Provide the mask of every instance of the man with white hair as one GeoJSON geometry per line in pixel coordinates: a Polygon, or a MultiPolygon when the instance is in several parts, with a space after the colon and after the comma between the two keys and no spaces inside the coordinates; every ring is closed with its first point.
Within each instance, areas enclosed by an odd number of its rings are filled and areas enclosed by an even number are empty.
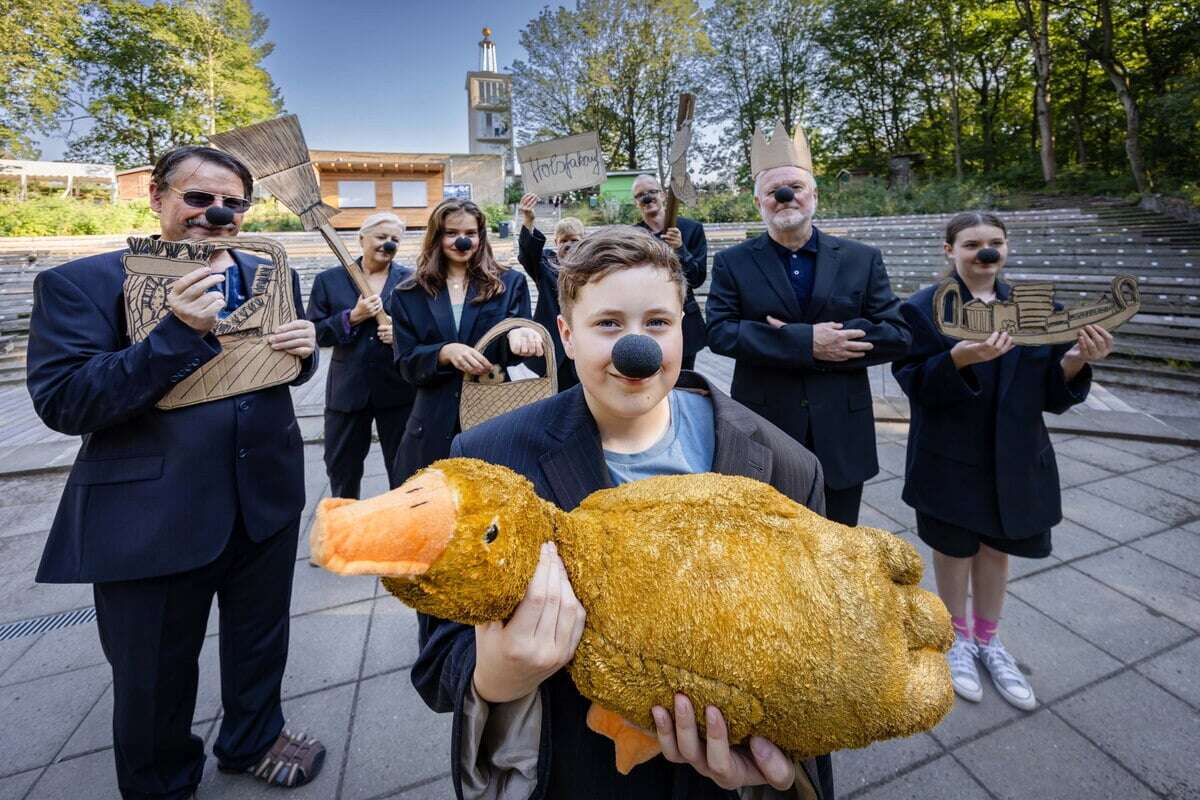
{"type": "Polygon", "coordinates": [[[708,344],[714,352],[736,358],[731,395],[781,428],[818,455],[824,471],[827,517],[844,524],[857,525],[863,483],[878,472],[871,390],[866,367],[894,360],[906,353],[911,339],[878,249],[820,231],[812,224],[817,206],[817,191],[808,144],[800,128],[793,140],[779,124],[769,144],[761,130],[756,131],[751,156],[755,204],[768,231],[716,255],[706,312],[708,344]]]}
{"type": "Polygon", "coordinates": [[[708,249],[704,228],[700,222],[680,216],[672,227],[666,227],[665,194],[658,179],[647,173],[635,178],[631,191],[643,220],[636,225],[647,230],[672,248],[680,260],[687,285],[682,326],[684,339],[682,368],[690,370],[694,368],[696,354],[706,346],[704,319],[693,291],[704,283],[707,276],[708,249]]]}

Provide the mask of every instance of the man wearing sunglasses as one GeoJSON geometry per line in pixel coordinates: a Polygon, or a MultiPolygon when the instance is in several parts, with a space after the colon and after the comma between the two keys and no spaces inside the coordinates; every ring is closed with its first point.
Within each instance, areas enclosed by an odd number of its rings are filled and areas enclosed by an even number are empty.
{"type": "MultiPolygon", "coordinates": [[[[230,247],[171,285],[166,302],[170,311],[145,339],[133,345],[126,332],[122,250],[84,258],[41,273],[35,282],[26,382],[40,418],[54,430],[84,437],[46,544],[38,574],[39,582],[93,584],[100,642],[113,671],[114,751],[119,789],[124,799],[192,797],[204,771],[204,742],[191,731],[193,717],[212,718],[217,708],[196,709],[199,658],[214,595],[218,598],[220,671],[223,716],[213,749],[223,772],[249,772],[276,785],[298,785],[313,779],[325,752],[317,741],[285,732],[279,696],[288,650],[290,599],[300,517],[304,506],[303,447],[288,386],[278,386],[163,412],[154,405],[175,385],[222,351],[213,326],[248,297],[258,259],[230,247]]],[[[162,238],[177,241],[236,236],[254,186],[248,169],[230,155],[205,147],[183,147],[165,154],[156,164],[150,186],[150,205],[159,215],[162,238]]],[[[301,383],[313,375],[317,359],[314,325],[301,318],[278,328],[269,343],[302,359],[301,383]]],[[[296,308],[303,308],[298,277],[291,273],[296,308]]]]}
{"type": "Polygon", "coordinates": [[[681,261],[687,285],[682,326],[684,339],[682,369],[694,369],[696,354],[706,346],[705,322],[693,291],[704,283],[707,276],[707,243],[703,224],[679,215],[675,227],[665,228],[665,194],[658,179],[644,173],[636,178],[632,187],[632,195],[642,219],[637,225],[647,230],[670,246],[681,261]]]}

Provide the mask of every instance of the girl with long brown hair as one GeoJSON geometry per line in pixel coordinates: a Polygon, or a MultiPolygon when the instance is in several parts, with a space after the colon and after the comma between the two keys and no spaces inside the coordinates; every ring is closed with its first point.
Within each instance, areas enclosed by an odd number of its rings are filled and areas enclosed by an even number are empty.
{"type": "MultiPolygon", "coordinates": [[[[416,399],[401,443],[394,472],[402,481],[414,472],[449,454],[451,440],[459,431],[458,411],[463,373],[481,375],[491,371],[494,363],[470,344],[506,317],[530,317],[530,296],[524,274],[501,266],[496,260],[487,237],[487,218],[472,201],[452,198],[444,200],[431,212],[415,273],[394,289],[392,305],[394,358],[402,376],[417,388],[416,399]]],[[[543,355],[541,338],[528,327],[511,330],[498,347],[497,363],[502,367],[527,357],[543,355]]]]}

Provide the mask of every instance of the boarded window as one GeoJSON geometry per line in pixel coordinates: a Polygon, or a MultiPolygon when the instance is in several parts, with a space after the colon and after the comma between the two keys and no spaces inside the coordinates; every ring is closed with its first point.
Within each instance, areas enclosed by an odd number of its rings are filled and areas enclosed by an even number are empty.
{"type": "Polygon", "coordinates": [[[427,185],[425,181],[392,181],[392,206],[399,208],[411,207],[416,208],[424,208],[428,206],[427,185]]]}
{"type": "Polygon", "coordinates": [[[374,181],[364,181],[338,180],[338,202],[340,208],[374,208],[376,204],[376,189],[374,181]]]}

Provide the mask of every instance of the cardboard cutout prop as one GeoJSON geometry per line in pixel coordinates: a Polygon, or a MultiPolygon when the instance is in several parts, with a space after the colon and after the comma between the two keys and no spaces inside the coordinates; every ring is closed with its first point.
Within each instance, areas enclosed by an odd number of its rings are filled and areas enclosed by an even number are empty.
{"type": "Polygon", "coordinates": [[[585,630],[568,671],[581,693],[593,702],[588,725],[615,740],[618,770],[626,772],[659,752],[650,711],[655,704],[671,709],[677,691],[691,697],[702,729],[706,704],[718,707],[726,718],[731,743],[760,734],[797,759],[930,729],[952,708],[954,694],[945,657],[954,637],[947,610],[936,596],[918,587],[923,565],[914,547],[883,530],[834,524],[762,483],[747,478],[709,474],[650,478],[595,492],[569,514],[538,497],[531,483],[511,470],[470,458],[437,461],[391,492],[369,500],[325,499],[318,507],[310,548],[316,563],[343,575],[376,574],[396,597],[419,611],[467,624],[508,619],[523,596],[545,541],[553,539],[587,617],[585,630]]]}
{"type": "MultiPolygon", "coordinates": [[[[360,295],[366,297],[374,294],[362,270],[352,257],[329,220],[340,211],[322,201],[316,175],[298,118],[294,115],[286,115],[274,119],[210,136],[209,141],[215,147],[232,154],[245,164],[259,184],[300,218],[306,230],[318,230],[348,273],[360,295]]],[[[391,320],[382,310],[374,315],[379,326],[391,327],[391,320]]]]}
{"type": "Polygon", "coordinates": [[[689,93],[681,93],[674,137],[672,141],[669,159],[670,173],[665,210],[664,229],[676,226],[680,202],[686,205],[694,205],[698,198],[697,191],[688,172],[687,163],[687,152],[693,136],[692,125],[695,109],[695,96],[689,93]]]}
{"type": "Polygon", "coordinates": [[[782,166],[794,166],[808,171],[810,175],[814,175],[810,149],[803,129],[797,126],[794,136],[789,138],[782,122],[777,122],[770,142],[766,140],[764,132],[761,127],[757,127],[752,140],[751,155],[751,176],[755,177],[763,171],[782,166]]]}
{"type": "Polygon", "coordinates": [[[934,317],[941,333],[948,337],[973,341],[984,341],[995,332],[1008,332],[1016,345],[1043,345],[1075,341],[1079,330],[1088,325],[1099,325],[1111,332],[1137,313],[1140,307],[1140,296],[1136,278],[1125,275],[1113,277],[1110,289],[1098,303],[1060,310],[1054,308],[1054,285],[1050,283],[1030,283],[1014,285],[1010,301],[985,303],[975,298],[964,304],[958,282],[953,278],[946,279],[935,292],[932,300],[934,317]]]}
{"type": "Polygon", "coordinates": [[[506,381],[503,367],[494,364],[491,371],[479,376],[464,373],[460,401],[460,428],[464,431],[495,417],[554,395],[558,392],[556,359],[552,340],[546,328],[532,320],[516,317],[503,320],[484,333],[473,347],[481,353],[494,341],[511,330],[522,327],[529,328],[538,333],[542,341],[545,364],[545,375],[506,381]]]}
{"type": "Polygon", "coordinates": [[[540,142],[517,148],[516,153],[521,169],[525,190],[544,196],[602,185],[606,177],[606,170],[597,132],[589,132],[540,142]]]}
{"type": "Polygon", "coordinates": [[[244,303],[217,324],[212,333],[218,337],[223,351],[174,386],[155,406],[167,410],[210,401],[290,382],[301,372],[300,358],[271,348],[266,336],[297,317],[286,253],[276,241],[263,238],[207,239],[194,242],[174,242],[146,237],[128,238],[129,251],[123,258],[125,273],[124,292],[127,327],[131,342],[142,341],[167,313],[166,296],[175,280],[200,267],[207,266],[214,251],[235,245],[238,250],[268,254],[272,262],[258,265],[244,303]]]}

